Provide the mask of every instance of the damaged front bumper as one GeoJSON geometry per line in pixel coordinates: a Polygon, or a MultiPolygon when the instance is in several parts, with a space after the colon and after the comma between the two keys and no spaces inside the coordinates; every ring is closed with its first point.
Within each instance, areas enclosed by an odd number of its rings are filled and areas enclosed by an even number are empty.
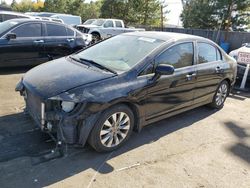
{"type": "Polygon", "coordinates": [[[46,99],[42,99],[37,95],[34,94],[30,91],[25,86],[21,80],[16,87],[16,91],[20,92],[20,95],[23,96],[26,104],[26,110],[42,131],[50,133],[56,133],[57,139],[62,141],[68,144],[77,144],[84,145],[91,130],[97,118],[97,114],[91,114],[87,112],[85,108],[87,104],[77,104],[72,111],[68,113],[63,111],[61,107],[61,101],[54,98],[46,99]]]}

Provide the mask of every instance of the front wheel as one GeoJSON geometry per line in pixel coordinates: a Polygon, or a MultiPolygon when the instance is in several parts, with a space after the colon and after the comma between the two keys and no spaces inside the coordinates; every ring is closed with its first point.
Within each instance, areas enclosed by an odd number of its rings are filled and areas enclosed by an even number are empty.
{"type": "Polygon", "coordinates": [[[101,36],[97,33],[92,33],[92,44],[99,42],[101,40],[101,36]]]}
{"type": "Polygon", "coordinates": [[[133,129],[134,123],[134,117],[133,113],[130,109],[130,108],[125,105],[117,105],[113,107],[104,111],[99,120],[98,120],[90,134],[88,141],[91,146],[97,151],[99,152],[103,152],[112,151],[120,147],[129,137],[130,136],[133,129]]]}
{"type": "Polygon", "coordinates": [[[212,104],[211,102],[210,106],[217,109],[221,109],[224,105],[224,103],[226,99],[229,94],[230,89],[229,86],[228,82],[224,80],[225,81],[222,81],[218,87],[214,96],[213,99],[212,104]]]}

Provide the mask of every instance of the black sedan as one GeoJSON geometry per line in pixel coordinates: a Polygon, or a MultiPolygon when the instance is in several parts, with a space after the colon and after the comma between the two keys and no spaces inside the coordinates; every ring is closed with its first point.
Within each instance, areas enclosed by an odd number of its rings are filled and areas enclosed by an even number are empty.
{"type": "Polygon", "coordinates": [[[84,47],[92,40],[91,36],[83,34],[75,29],[69,26],[60,23],[47,21],[27,19],[13,19],[0,23],[0,67],[4,67],[23,66],[32,65],[32,66],[46,62],[50,60],[65,56],[77,51],[78,51],[84,47]]]}
{"type": "Polygon", "coordinates": [[[36,67],[28,72],[18,84],[16,88],[25,99],[27,110],[43,131],[57,132],[57,137],[60,142],[84,145],[87,140],[96,151],[111,151],[122,145],[129,137],[133,130],[140,131],[143,126],[208,103],[215,108],[222,108],[225,100],[235,82],[236,74],[236,61],[225,53],[219,46],[207,39],[190,35],[162,32],[134,32],[120,35],[106,40],[81,51],[81,52],[36,67]]]}

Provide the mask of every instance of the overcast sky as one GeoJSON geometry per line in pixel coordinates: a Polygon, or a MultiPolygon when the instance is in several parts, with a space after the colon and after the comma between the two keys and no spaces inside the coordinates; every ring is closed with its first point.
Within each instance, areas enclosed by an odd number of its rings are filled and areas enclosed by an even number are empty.
{"type": "MultiPolygon", "coordinates": [[[[167,14],[166,17],[168,21],[167,20],[167,24],[178,25],[182,24],[180,22],[179,15],[180,15],[182,11],[182,7],[181,0],[162,0],[163,2],[165,1],[165,4],[169,5],[167,6],[167,10],[170,10],[170,13],[167,14]]],[[[5,0],[6,3],[11,4],[12,0],[5,0]]],[[[90,2],[91,0],[85,0],[85,2],[90,2]]],[[[19,2],[22,0],[17,0],[17,2],[19,2]]],[[[94,1],[96,0],[93,0],[94,1]]]]}

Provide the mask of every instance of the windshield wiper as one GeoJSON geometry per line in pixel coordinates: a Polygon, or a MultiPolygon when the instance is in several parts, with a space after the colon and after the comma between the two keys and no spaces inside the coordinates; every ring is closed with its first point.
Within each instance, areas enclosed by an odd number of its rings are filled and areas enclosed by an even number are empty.
{"type": "Polygon", "coordinates": [[[96,62],[92,60],[81,58],[79,58],[79,60],[87,62],[103,70],[109,71],[110,72],[114,74],[116,74],[118,73],[113,70],[107,67],[96,62]]]}
{"type": "MultiPolygon", "coordinates": [[[[69,56],[68,57],[77,62],[82,63],[83,63],[81,59],[80,61],[80,59],[75,57],[71,55],[69,56]]],[[[85,65],[89,66],[90,65],[86,63],[85,65]]]]}

